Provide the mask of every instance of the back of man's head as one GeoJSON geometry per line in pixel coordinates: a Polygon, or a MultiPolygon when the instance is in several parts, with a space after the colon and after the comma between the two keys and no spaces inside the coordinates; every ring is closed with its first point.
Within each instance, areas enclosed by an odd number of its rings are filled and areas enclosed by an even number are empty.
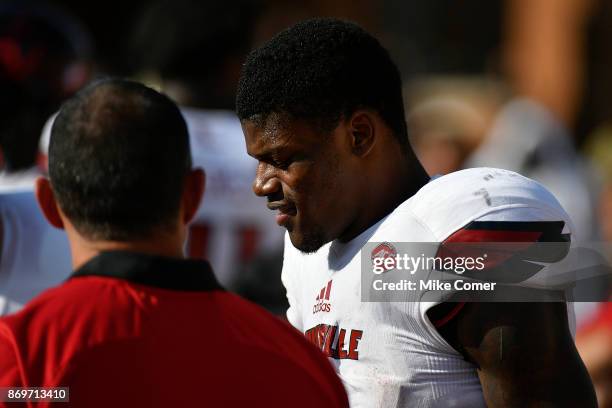
{"type": "Polygon", "coordinates": [[[81,235],[94,240],[113,240],[124,241],[144,238],[151,234],[173,226],[177,221],[185,178],[191,167],[191,159],[187,127],[179,110],[169,98],[139,83],[121,79],[106,79],[93,83],[64,103],[53,125],[49,149],[49,173],[52,187],[60,208],[81,235]]]}

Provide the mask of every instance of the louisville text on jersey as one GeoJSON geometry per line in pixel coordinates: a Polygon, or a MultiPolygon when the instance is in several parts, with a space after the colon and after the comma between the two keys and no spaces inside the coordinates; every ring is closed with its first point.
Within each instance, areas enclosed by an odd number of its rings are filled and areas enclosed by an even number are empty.
{"type": "Polygon", "coordinates": [[[339,327],[326,324],[320,324],[304,332],[307,339],[317,346],[321,351],[329,357],[336,359],[344,359],[359,360],[359,355],[358,346],[363,334],[363,330],[356,330],[344,329],[339,327]]]}

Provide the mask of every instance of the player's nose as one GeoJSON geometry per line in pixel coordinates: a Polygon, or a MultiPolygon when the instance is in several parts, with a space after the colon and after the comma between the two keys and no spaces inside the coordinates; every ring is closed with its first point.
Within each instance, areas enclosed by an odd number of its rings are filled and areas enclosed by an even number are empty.
{"type": "Polygon", "coordinates": [[[258,196],[268,196],[273,194],[279,191],[281,187],[280,181],[278,179],[275,175],[273,166],[268,165],[265,163],[260,162],[257,167],[255,178],[252,185],[253,192],[258,196]]]}

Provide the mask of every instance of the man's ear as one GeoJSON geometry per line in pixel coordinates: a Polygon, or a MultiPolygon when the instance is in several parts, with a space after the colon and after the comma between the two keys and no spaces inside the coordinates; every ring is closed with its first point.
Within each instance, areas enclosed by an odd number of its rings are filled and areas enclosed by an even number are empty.
{"type": "Polygon", "coordinates": [[[38,177],[36,181],[35,190],[36,199],[43,214],[47,221],[53,226],[60,229],[64,229],[64,224],[62,219],[60,213],[49,179],[42,177],[38,177]]]}
{"type": "Polygon", "coordinates": [[[184,224],[188,224],[194,217],[204,196],[206,178],[204,170],[200,168],[197,168],[190,171],[186,177],[182,200],[183,212],[182,210],[184,224]]]}
{"type": "Polygon", "coordinates": [[[361,157],[365,156],[370,152],[374,145],[376,140],[376,131],[374,113],[364,110],[358,110],[351,115],[347,124],[351,137],[351,148],[354,154],[361,157]]]}

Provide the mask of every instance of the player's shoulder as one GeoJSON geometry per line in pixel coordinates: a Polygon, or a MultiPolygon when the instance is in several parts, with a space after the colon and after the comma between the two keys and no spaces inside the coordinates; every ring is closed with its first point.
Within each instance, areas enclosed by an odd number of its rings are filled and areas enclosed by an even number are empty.
{"type": "Polygon", "coordinates": [[[493,168],[471,168],[432,178],[432,180],[420,190],[406,203],[406,207],[432,231],[437,240],[442,240],[451,233],[474,220],[489,217],[502,220],[520,220],[524,218],[526,221],[556,219],[569,221],[567,214],[552,193],[539,183],[512,171],[493,168]]]}
{"type": "Polygon", "coordinates": [[[454,203],[447,203],[449,206],[459,204],[465,205],[477,200],[491,206],[495,204],[506,204],[510,200],[518,200],[525,201],[530,198],[538,202],[554,206],[559,205],[555,197],[542,185],[536,181],[509,170],[484,167],[461,170],[444,175],[432,177],[431,181],[418,191],[414,198],[413,207],[418,207],[420,203],[426,203],[443,199],[456,199],[461,201],[454,203]],[[495,198],[496,202],[487,202],[487,193],[491,199],[495,198]]]}

